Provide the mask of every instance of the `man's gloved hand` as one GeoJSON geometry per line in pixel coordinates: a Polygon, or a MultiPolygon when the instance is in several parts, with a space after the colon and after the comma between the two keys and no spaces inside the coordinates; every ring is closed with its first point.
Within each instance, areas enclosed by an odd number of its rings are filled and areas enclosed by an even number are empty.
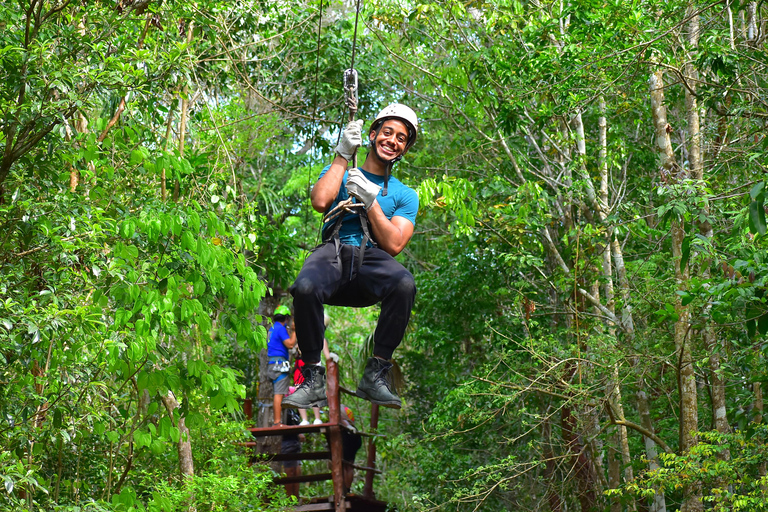
{"type": "Polygon", "coordinates": [[[381,187],[368,180],[359,169],[350,169],[347,176],[346,189],[348,194],[357,198],[365,205],[366,210],[370,209],[379,192],[381,187]]]}
{"type": "Polygon", "coordinates": [[[339,362],[339,357],[336,353],[330,352],[329,355],[328,359],[329,359],[337,363],[339,362]]]}
{"type": "Polygon", "coordinates": [[[335,149],[336,153],[348,161],[352,160],[353,156],[355,153],[356,149],[362,145],[362,131],[363,119],[349,122],[343,132],[339,143],[335,149]]]}

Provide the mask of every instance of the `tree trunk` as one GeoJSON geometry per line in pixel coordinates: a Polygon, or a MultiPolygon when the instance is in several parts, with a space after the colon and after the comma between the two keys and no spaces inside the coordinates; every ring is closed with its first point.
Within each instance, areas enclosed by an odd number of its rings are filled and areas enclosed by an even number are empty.
{"type": "MultiPolygon", "coordinates": [[[[621,485],[621,459],[620,450],[616,448],[621,445],[620,436],[618,430],[614,427],[614,432],[610,439],[608,453],[608,464],[609,484],[611,489],[618,489],[621,485]]],[[[615,496],[611,498],[610,512],[622,512],[621,499],[615,496]]]]}
{"type": "MultiPolygon", "coordinates": [[[[615,433],[615,442],[621,457],[621,463],[624,469],[624,483],[631,482],[634,478],[629,449],[627,429],[625,425],[617,425],[615,433]]],[[[618,368],[616,365],[613,370],[613,375],[608,384],[607,394],[608,404],[614,417],[622,419],[625,417],[621,400],[621,392],[619,384],[619,375],[618,368]]],[[[627,504],[627,510],[632,511],[636,510],[634,499],[630,499],[627,504]]]]}
{"type": "MultiPolygon", "coordinates": [[[[194,466],[191,447],[191,441],[189,429],[185,425],[184,417],[180,417],[177,426],[180,433],[180,438],[177,444],[178,455],[179,459],[179,467],[181,475],[185,477],[194,476],[194,466]]],[[[163,404],[168,412],[172,422],[174,417],[174,412],[180,405],[171,391],[162,397],[163,404]]]]}
{"type": "Polygon", "coordinates": [[[546,500],[552,512],[563,512],[563,501],[558,490],[558,485],[559,480],[556,474],[556,467],[555,456],[552,448],[550,411],[549,407],[542,424],[543,452],[545,463],[544,473],[547,486],[546,496],[546,500]]]}
{"type": "MultiPolygon", "coordinates": [[[[641,377],[637,394],[638,404],[638,410],[642,426],[650,432],[654,434],[654,427],[650,416],[650,412],[647,395],[644,389],[644,379],[641,377]]],[[[646,455],[649,462],[649,470],[653,471],[659,469],[657,457],[657,447],[655,442],[648,437],[643,436],[646,450],[646,455]]],[[[650,512],[666,512],[665,497],[663,491],[657,491],[650,506],[650,512]]]]}
{"type": "MultiPolygon", "coordinates": [[[[690,326],[690,313],[688,308],[682,305],[681,299],[678,295],[675,302],[675,311],[678,317],[674,330],[674,336],[677,358],[678,385],[680,397],[680,448],[683,453],[687,452],[696,441],[694,433],[698,430],[697,391],[689,336],[690,326]]],[[[668,124],[664,102],[664,86],[663,71],[657,70],[651,75],[650,90],[652,113],[655,130],[655,139],[663,179],[667,181],[677,179],[674,175],[679,169],[675,159],[670,137],[671,128],[668,124]]],[[[683,220],[674,219],[671,226],[673,263],[676,279],[676,289],[685,291],[688,287],[689,276],[688,265],[681,269],[682,253],[682,246],[685,235],[683,220]]],[[[699,488],[687,489],[682,509],[685,512],[701,510],[702,506],[699,488]]]]}
{"type": "MultiPolygon", "coordinates": [[[[754,409],[756,414],[753,419],[754,422],[760,424],[763,422],[763,418],[764,406],[762,389],[760,381],[753,384],[754,400],[754,409]]],[[[758,468],[759,475],[764,478],[768,472],[766,463],[762,462],[758,468]]],[[[765,486],[762,486],[763,492],[767,492],[765,486]]]]}
{"type": "Polygon", "coordinates": [[[582,512],[590,512],[597,504],[596,484],[593,466],[588,451],[584,447],[578,435],[578,424],[576,415],[572,405],[564,405],[561,410],[561,421],[564,441],[567,449],[572,455],[573,471],[576,478],[578,489],[578,497],[582,512]]]}
{"type": "MultiPolygon", "coordinates": [[[[184,156],[186,130],[186,126],[188,114],[189,102],[189,86],[185,83],[183,87],[180,103],[181,107],[180,109],[179,134],[179,150],[180,158],[184,156]]],[[[186,42],[188,47],[191,42],[194,30],[194,21],[190,21],[188,28],[187,26],[186,42]]],[[[178,177],[174,183],[174,187],[173,198],[174,202],[178,201],[180,194],[180,181],[178,177]]]]}

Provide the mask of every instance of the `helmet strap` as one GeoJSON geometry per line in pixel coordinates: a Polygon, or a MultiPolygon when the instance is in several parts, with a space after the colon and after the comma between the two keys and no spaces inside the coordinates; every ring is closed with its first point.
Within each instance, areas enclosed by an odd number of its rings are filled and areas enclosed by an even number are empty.
{"type": "Polygon", "coordinates": [[[388,188],[388,182],[391,171],[392,165],[393,167],[394,160],[390,161],[386,167],[384,182],[382,193],[382,196],[387,196],[388,188]]]}

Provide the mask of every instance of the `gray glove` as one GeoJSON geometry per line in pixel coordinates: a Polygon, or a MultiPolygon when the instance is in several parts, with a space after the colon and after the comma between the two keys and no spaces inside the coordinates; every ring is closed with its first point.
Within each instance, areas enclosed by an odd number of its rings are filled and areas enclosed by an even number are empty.
{"type": "Polygon", "coordinates": [[[348,161],[352,160],[357,148],[362,145],[362,130],[363,120],[350,121],[343,132],[339,143],[334,151],[343,158],[348,161]]]}
{"type": "Polygon", "coordinates": [[[346,186],[346,190],[349,195],[358,198],[365,206],[366,210],[370,209],[379,192],[381,187],[368,180],[359,169],[354,168],[348,171],[346,186]]]}

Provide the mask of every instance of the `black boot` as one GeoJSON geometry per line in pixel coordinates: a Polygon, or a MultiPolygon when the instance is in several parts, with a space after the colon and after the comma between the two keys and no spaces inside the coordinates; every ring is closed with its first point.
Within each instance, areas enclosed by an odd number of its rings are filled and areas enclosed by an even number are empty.
{"type": "Polygon", "coordinates": [[[356,395],[371,402],[382,406],[401,409],[401,401],[394,391],[392,384],[389,377],[389,372],[393,365],[389,362],[375,357],[373,357],[368,360],[362,377],[356,391],[356,395]]]}
{"type": "Polygon", "coordinates": [[[319,365],[306,365],[302,371],[304,380],[296,390],[291,394],[285,397],[282,402],[283,407],[288,408],[308,409],[312,407],[325,407],[327,404],[325,369],[319,365]]]}

